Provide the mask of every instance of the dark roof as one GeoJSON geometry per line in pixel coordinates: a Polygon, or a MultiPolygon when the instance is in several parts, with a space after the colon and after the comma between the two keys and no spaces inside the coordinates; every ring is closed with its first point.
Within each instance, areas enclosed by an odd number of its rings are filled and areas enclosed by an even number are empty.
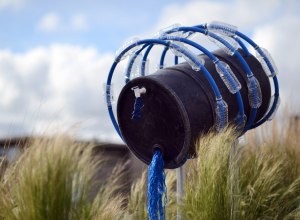
{"type": "Polygon", "coordinates": [[[27,144],[29,140],[33,138],[34,137],[23,136],[25,137],[19,137],[5,138],[1,138],[0,141],[0,146],[5,147],[16,145],[23,146],[21,147],[25,146],[26,142],[27,144]]]}

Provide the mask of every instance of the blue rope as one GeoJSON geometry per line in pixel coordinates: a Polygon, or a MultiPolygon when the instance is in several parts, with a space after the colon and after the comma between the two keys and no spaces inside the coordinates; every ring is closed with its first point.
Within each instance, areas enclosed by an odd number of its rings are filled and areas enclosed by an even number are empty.
{"type": "MultiPolygon", "coordinates": [[[[233,55],[237,57],[241,63],[246,73],[248,78],[254,75],[253,74],[250,68],[247,63],[238,51],[236,51],[234,47],[229,43],[221,37],[207,30],[206,27],[202,26],[196,26],[194,27],[181,27],[170,30],[165,33],[169,34],[180,31],[185,31],[183,32],[191,31],[204,34],[209,36],[213,38],[221,43],[225,46],[231,51],[233,52],[233,55]]],[[[242,115],[244,114],[244,108],[241,98],[240,100],[241,96],[238,91],[236,95],[239,108],[239,114],[242,115]]],[[[214,58],[214,55],[209,52],[201,50],[202,49],[196,47],[201,45],[192,45],[201,51],[209,57],[212,61],[216,62],[218,58],[214,58]]],[[[256,115],[257,109],[253,108],[251,108],[251,113],[253,118],[255,119],[256,115]]],[[[247,127],[253,126],[252,125],[253,121],[248,120],[247,127]]],[[[240,45],[243,44],[241,40],[237,41],[237,39],[235,39],[240,45]]],[[[182,42],[189,44],[189,43],[184,40],[179,40],[182,42]]],[[[244,122],[242,121],[238,121],[238,124],[242,124],[244,122]]],[[[249,52],[246,47],[246,53],[249,52]]],[[[241,119],[244,117],[236,117],[241,119]]],[[[197,43],[192,42],[195,44],[197,43]]],[[[164,61],[163,59],[162,62],[164,61]]],[[[226,77],[229,78],[231,77],[226,77]]]]}
{"type": "Polygon", "coordinates": [[[165,206],[167,202],[166,188],[165,181],[164,164],[162,152],[161,153],[160,149],[156,149],[154,153],[153,157],[148,169],[148,212],[149,220],[164,220],[165,218],[165,206]],[[164,203],[163,200],[163,195],[164,197],[164,203]]]}
{"type": "Polygon", "coordinates": [[[141,116],[141,111],[144,105],[143,104],[142,98],[141,97],[137,97],[135,100],[134,107],[134,109],[132,113],[132,118],[130,119],[137,119],[141,118],[142,114],[141,116]]]}
{"type": "MultiPolygon", "coordinates": [[[[267,114],[265,114],[263,118],[258,122],[257,122],[250,127],[250,129],[256,128],[268,120],[272,115],[276,109],[276,107],[279,101],[279,85],[278,80],[276,74],[274,77],[273,75],[274,91],[275,89],[274,96],[275,98],[273,103],[267,114]]],[[[247,36],[242,33],[236,30],[235,35],[241,38],[251,45],[254,49],[256,49],[265,60],[269,69],[273,74],[274,70],[274,69],[269,60],[263,52],[256,43],[247,36]]],[[[207,28],[206,24],[202,24],[195,27],[197,27],[206,29],[207,28]]]]}
{"type": "MultiPolygon", "coordinates": [[[[106,85],[109,86],[111,85],[112,78],[115,70],[118,64],[125,53],[134,47],[140,45],[145,44],[149,44],[149,46],[146,51],[144,55],[143,60],[144,61],[150,51],[149,47],[150,49],[154,44],[165,45],[163,46],[173,47],[176,49],[180,49],[180,47],[169,42],[166,42],[162,40],[158,39],[145,39],[132,44],[123,50],[115,59],[110,69],[107,79],[106,85]]],[[[216,97],[218,99],[222,97],[220,92],[214,80],[206,68],[198,62],[197,58],[192,55],[193,54],[187,53],[185,55],[199,66],[204,73],[211,86],[216,97]]],[[[123,139],[117,122],[114,114],[112,106],[110,104],[111,100],[110,96],[110,92],[108,89],[106,96],[107,108],[113,125],[116,130],[121,138],[123,139]]],[[[142,70],[142,76],[143,74],[143,68],[141,68],[142,70]]],[[[144,62],[142,62],[143,66],[144,62]]]]}

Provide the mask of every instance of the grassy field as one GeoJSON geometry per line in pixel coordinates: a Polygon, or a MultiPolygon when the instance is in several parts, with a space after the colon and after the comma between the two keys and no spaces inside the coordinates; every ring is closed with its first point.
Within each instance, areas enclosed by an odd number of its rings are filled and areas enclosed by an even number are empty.
{"type": "MultiPolygon", "coordinates": [[[[198,157],[187,162],[184,168],[186,173],[185,194],[180,208],[184,219],[212,220],[243,219],[247,220],[268,219],[300,219],[300,147],[297,121],[289,121],[279,127],[274,123],[261,129],[249,133],[241,144],[233,144],[236,138],[232,130],[228,129],[217,135],[212,133],[199,138],[197,145],[198,157]]],[[[83,147],[67,136],[58,136],[52,139],[39,139],[32,142],[17,162],[8,166],[0,179],[0,219],[14,220],[69,219],[83,220],[88,219],[132,219],[136,220],[147,219],[147,188],[147,176],[145,172],[131,187],[131,191],[128,195],[119,193],[122,186],[121,178],[125,173],[121,166],[116,167],[110,178],[101,181],[101,187],[93,199],[89,198],[88,194],[93,185],[92,178],[98,168],[105,164],[105,159],[94,162],[92,154],[93,147],[83,147]]],[[[175,171],[169,170],[167,174],[168,203],[166,209],[166,219],[176,219],[176,182],[175,171]]]]}

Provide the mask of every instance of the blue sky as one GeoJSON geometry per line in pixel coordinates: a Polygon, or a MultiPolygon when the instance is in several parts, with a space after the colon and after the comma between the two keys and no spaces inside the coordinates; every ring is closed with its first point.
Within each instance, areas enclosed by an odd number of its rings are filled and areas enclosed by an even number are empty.
{"type": "MultiPolygon", "coordinates": [[[[120,141],[110,122],[105,106],[103,95],[103,85],[116,51],[125,39],[134,35],[145,37],[150,37],[161,28],[177,23],[184,25],[193,25],[217,20],[226,22],[238,26],[241,31],[248,34],[261,46],[269,50],[278,66],[282,100],[292,106],[295,113],[298,113],[300,101],[299,94],[300,79],[299,75],[300,63],[298,59],[300,45],[297,41],[300,37],[300,2],[296,0],[235,0],[213,1],[206,0],[176,1],[167,0],[137,1],[125,1],[67,0],[63,1],[53,0],[40,1],[36,0],[0,0],[0,137],[50,133],[61,131],[72,131],[78,138],[94,138],[104,140],[120,141]]],[[[116,81],[115,90],[117,91],[123,86],[118,82],[123,78],[123,74],[126,63],[122,63],[116,74],[120,76],[116,81]]]]}
{"type": "Polygon", "coordinates": [[[115,1],[117,0],[103,1],[90,0],[82,1],[73,1],[69,0],[61,1],[18,0],[20,1],[12,0],[20,3],[17,5],[8,5],[0,10],[0,25],[2,30],[0,37],[0,49],[9,48],[15,51],[25,51],[33,47],[41,45],[49,45],[55,42],[81,45],[84,46],[93,46],[102,51],[107,51],[116,50],[123,40],[133,34],[144,33],[158,21],[159,17],[166,5],[175,4],[182,4],[181,1],[172,1],[168,0],[160,1],[115,1]],[[39,28],[39,22],[49,14],[57,16],[58,20],[57,27],[49,28],[49,30],[39,28]],[[77,16],[82,18],[84,23],[82,28],[70,28],[73,19],[77,16]]]}

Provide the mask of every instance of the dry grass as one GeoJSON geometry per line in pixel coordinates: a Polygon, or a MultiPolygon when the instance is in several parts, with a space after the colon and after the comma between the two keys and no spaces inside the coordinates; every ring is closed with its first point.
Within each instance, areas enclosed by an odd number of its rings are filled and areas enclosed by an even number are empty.
{"type": "Polygon", "coordinates": [[[246,144],[241,151],[242,162],[240,166],[241,172],[245,178],[241,178],[241,188],[243,201],[242,206],[242,214],[249,219],[299,219],[300,197],[300,147],[298,127],[300,126],[299,122],[291,118],[280,125],[275,121],[271,123],[263,129],[255,131],[246,138],[246,144]],[[254,137],[260,135],[260,141],[254,137]]]}
{"type": "MultiPolygon", "coordinates": [[[[238,146],[232,145],[236,137],[232,130],[228,129],[219,134],[211,133],[200,138],[197,146],[198,157],[185,165],[186,176],[185,187],[185,196],[180,207],[184,219],[211,220],[241,219],[245,220],[270,219],[300,219],[300,147],[298,127],[300,125],[298,121],[293,120],[280,125],[274,123],[268,126],[249,133],[246,137],[246,141],[238,146]]],[[[147,219],[147,175],[146,171],[132,186],[129,194],[123,195],[121,190],[123,186],[121,179],[126,173],[123,166],[117,166],[111,176],[106,179],[100,180],[102,186],[92,200],[88,195],[93,185],[93,177],[96,171],[105,161],[94,161],[92,156],[93,146],[82,146],[66,136],[59,136],[53,139],[46,139],[34,140],[15,164],[8,165],[0,181],[0,219],[13,220],[68,219],[89,220],[115,219],[134,220],[147,219]]],[[[166,219],[176,219],[176,177],[174,171],[166,171],[168,202],[166,209],[166,219]]]]}
{"type": "Polygon", "coordinates": [[[187,219],[217,219],[215,220],[224,219],[230,219],[230,185],[229,154],[231,145],[234,140],[234,136],[231,130],[227,130],[218,135],[212,133],[200,138],[197,144],[197,149],[198,157],[194,160],[187,164],[186,168],[187,172],[186,185],[185,189],[186,193],[184,200],[182,209],[187,219]]]}
{"type": "Polygon", "coordinates": [[[64,136],[59,136],[53,139],[43,139],[35,140],[25,151],[17,163],[9,166],[6,170],[0,184],[1,195],[0,200],[0,218],[10,220],[17,220],[64,219],[117,219],[122,217],[122,211],[123,199],[119,196],[117,197],[113,196],[118,188],[117,180],[120,172],[110,178],[114,179],[114,184],[111,188],[104,184],[93,201],[89,201],[88,194],[92,186],[91,181],[96,171],[96,169],[104,161],[96,162],[92,160],[92,146],[81,146],[68,137],[64,136]]]}
{"type": "Polygon", "coordinates": [[[250,133],[246,138],[246,143],[238,147],[234,156],[232,153],[232,144],[235,138],[233,131],[229,129],[220,134],[210,134],[199,139],[198,148],[198,158],[190,162],[187,167],[186,196],[182,207],[187,219],[203,219],[207,220],[228,219],[244,219],[248,220],[267,219],[300,219],[300,149],[299,134],[296,128],[300,125],[290,122],[279,126],[276,122],[264,128],[250,133]],[[231,155],[234,159],[230,162],[231,155]],[[233,165],[234,170],[231,169],[233,165]]]}

